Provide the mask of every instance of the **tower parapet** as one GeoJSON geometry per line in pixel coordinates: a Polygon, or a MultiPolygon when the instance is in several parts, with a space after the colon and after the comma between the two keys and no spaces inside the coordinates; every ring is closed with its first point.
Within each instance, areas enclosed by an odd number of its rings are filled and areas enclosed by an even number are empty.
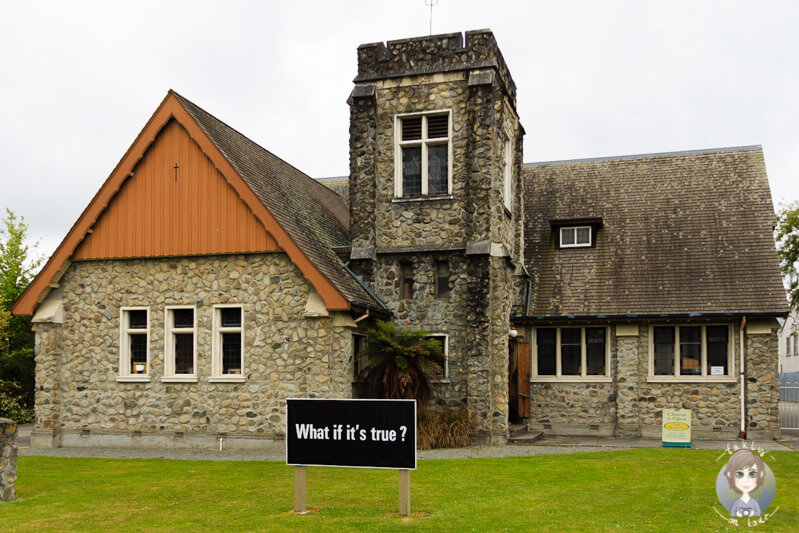
{"type": "Polygon", "coordinates": [[[358,74],[353,81],[357,84],[390,78],[479,69],[493,69],[497,74],[512,105],[516,106],[516,87],[491,30],[484,29],[457,33],[453,33],[391,41],[363,44],[358,47],[358,74]]]}

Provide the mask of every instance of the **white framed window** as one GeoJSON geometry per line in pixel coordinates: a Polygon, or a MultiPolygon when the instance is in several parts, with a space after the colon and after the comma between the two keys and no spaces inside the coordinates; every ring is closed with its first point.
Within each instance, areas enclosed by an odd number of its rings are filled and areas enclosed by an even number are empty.
{"type": "Polygon", "coordinates": [[[534,329],[531,380],[536,381],[610,381],[610,351],[609,328],[605,327],[548,327],[534,329]]]}
{"type": "Polygon", "coordinates": [[[119,373],[117,381],[127,381],[136,382],[149,381],[150,355],[149,343],[150,339],[150,322],[149,307],[124,307],[120,309],[119,360],[119,373]]]}
{"type": "Polygon", "coordinates": [[[649,329],[649,381],[693,381],[718,380],[727,381],[734,380],[733,368],[734,356],[733,330],[731,325],[708,324],[710,325],[652,325],[649,329]]]}
{"type": "Polygon", "coordinates": [[[513,164],[513,148],[512,137],[506,133],[504,165],[505,165],[503,181],[503,198],[505,208],[510,212],[512,212],[512,186],[513,164]]]}
{"type": "Polygon", "coordinates": [[[246,379],[244,373],[245,368],[244,331],[245,333],[243,307],[239,305],[215,305],[213,309],[212,375],[208,378],[210,382],[230,381],[240,382],[246,379]]]}
{"type": "Polygon", "coordinates": [[[196,310],[194,306],[171,306],[165,308],[165,338],[164,374],[163,381],[184,381],[197,382],[196,317],[196,310]]]}
{"type": "Polygon", "coordinates": [[[569,226],[565,227],[561,227],[559,233],[559,244],[561,248],[582,247],[590,247],[592,244],[592,230],[591,226],[569,226]]]}
{"type": "Polygon", "coordinates": [[[449,354],[449,348],[448,335],[436,333],[437,334],[430,334],[428,337],[435,340],[441,344],[444,359],[441,365],[441,371],[437,371],[433,377],[435,381],[447,381],[449,378],[449,370],[448,366],[449,354]]]}
{"type": "Polygon", "coordinates": [[[452,193],[452,141],[451,113],[448,109],[417,114],[395,115],[395,198],[414,198],[444,196],[452,193]]]}

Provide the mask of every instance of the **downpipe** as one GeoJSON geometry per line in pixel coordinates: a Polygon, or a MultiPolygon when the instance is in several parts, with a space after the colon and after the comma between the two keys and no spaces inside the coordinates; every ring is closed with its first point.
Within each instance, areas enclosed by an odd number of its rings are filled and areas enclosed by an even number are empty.
{"type": "Polygon", "coordinates": [[[746,316],[742,317],[739,336],[740,338],[740,430],[738,438],[742,440],[746,439],[745,401],[745,334],[746,316]]]}

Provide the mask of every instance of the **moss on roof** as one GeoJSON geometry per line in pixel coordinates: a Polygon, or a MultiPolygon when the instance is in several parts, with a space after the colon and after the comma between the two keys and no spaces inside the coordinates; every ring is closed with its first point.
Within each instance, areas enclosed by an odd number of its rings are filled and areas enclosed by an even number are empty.
{"type": "Polygon", "coordinates": [[[723,313],[784,313],[788,309],[780,275],[772,232],[775,220],[761,147],[737,148],[628,157],[533,164],[525,167],[525,261],[533,277],[531,316],[723,313]],[[602,226],[597,230],[595,246],[588,248],[557,249],[557,230],[549,225],[552,220],[601,218],[602,226]]]}

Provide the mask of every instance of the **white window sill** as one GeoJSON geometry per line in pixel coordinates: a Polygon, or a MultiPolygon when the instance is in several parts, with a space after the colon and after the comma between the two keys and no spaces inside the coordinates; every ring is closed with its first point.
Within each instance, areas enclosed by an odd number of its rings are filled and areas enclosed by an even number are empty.
{"type": "Polygon", "coordinates": [[[117,382],[128,382],[137,383],[146,382],[150,382],[151,380],[149,375],[132,375],[128,376],[117,376],[116,379],[117,382]]]}
{"type": "Polygon", "coordinates": [[[166,376],[161,378],[161,382],[168,383],[196,383],[198,380],[196,375],[178,375],[174,376],[166,376]]]}
{"type": "Polygon", "coordinates": [[[734,377],[728,376],[650,376],[646,378],[648,383],[737,383],[739,380],[734,377]]]}
{"type": "Polygon", "coordinates": [[[247,379],[245,375],[230,375],[228,376],[217,376],[209,377],[208,380],[209,383],[239,383],[246,382],[247,379]]]}
{"type": "Polygon", "coordinates": [[[440,379],[433,379],[432,382],[434,384],[450,384],[451,382],[452,381],[448,378],[444,378],[440,379]]]}
{"type": "Polygon", "coordinates": [[[566,382],[581,383],[611,383],[612,379],[607,376],[588,376],[584,377],[580,376],[535,376],[530,379],[531,383],[549,383],[553,382],[562,383],[566,382]]]}
{"type": "Polygon", "coordinates": [[[451,200],[455,197],[451,194],[446,195],[428,196],[402,197],[395,197],[392,199],[392,203],[406,203],[421,202],[441,200],[451,200]]]}

